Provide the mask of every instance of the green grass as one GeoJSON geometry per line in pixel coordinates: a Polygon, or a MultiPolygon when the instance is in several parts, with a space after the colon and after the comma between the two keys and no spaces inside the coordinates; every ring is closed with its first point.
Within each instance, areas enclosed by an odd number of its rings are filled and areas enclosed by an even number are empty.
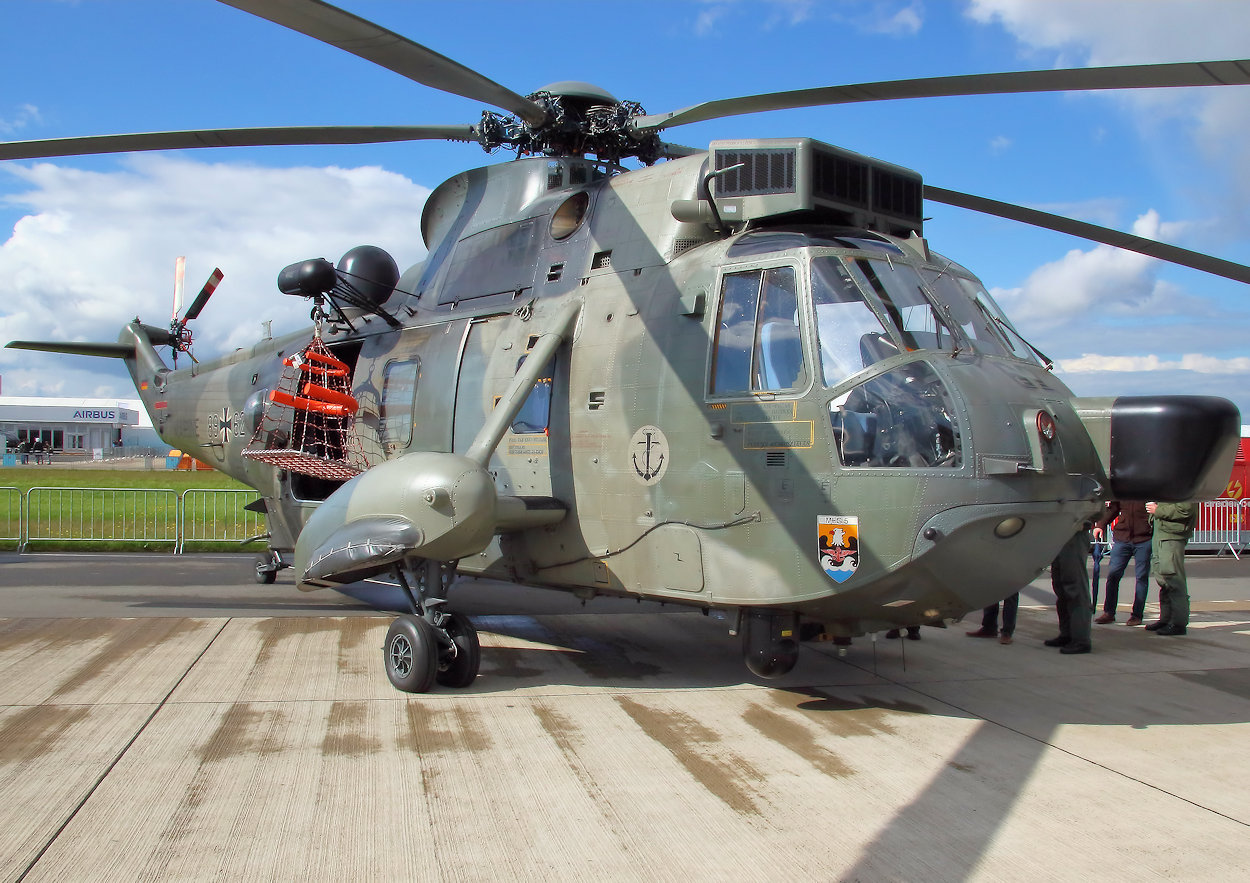
{"type": "MultiPolygon", "coordinates": [[[[20,500],[26,501],[28,534],[48,539],[31,540],[27,548],[40,551],[67,550],[171,552],[176,544],[178,499],[187,490],[251,490],[245,485],[217,471],[144,470],[83,467],[28,466],[0,468],[0,488],[17,488],[0,491],[0,548],[16,548],[20,525],[20,500]],[[120,489],[125,493],[91,490],[36,491],[28,495],[31,488],[86,489],[120,489]]],[[[221,498],[194,494],[188,497],[187,536],[235,536],[250,515],[241,508],[259,495],[247,494],[225,495],[221,498]]],[[[264,543],[204,542],[186,541],[186,551],[235,551],[253,553],[264,550],[264,543]]]]}
{"type": "Polygon", "coordinates": [[[17,466],[0,468],[0,486],[16,487],[24,494],[30,487],[104,487],[127,488],[168,488],[180,493],[187,489],[247,489],[246,485],[216,470],[192,472],[172,470],[141,470],[100,468],[60,468],[53,466],[17,466]]]}

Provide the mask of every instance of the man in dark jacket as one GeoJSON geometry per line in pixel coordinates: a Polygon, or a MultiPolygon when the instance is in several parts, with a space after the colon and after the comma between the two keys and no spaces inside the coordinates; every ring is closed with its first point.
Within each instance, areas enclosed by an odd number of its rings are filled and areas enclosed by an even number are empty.
{"type": "Polygon", "coordinates": [[[1185,548],[1197,522],[1198,506],[1193,503],[1163,503],[1147,502],[1146,509],[1153,519],[1152,554],[1151,567],[1160,590],[1160,619],[1144,628],[1159,635],[1185,635],[1189,620],[1189,600],[1184,560],[1185,548]]]}
{"type": "Polygon", "coordinates": [[[1100,624],[1115,622],[1120,581],[1127,568],[1130,558],[1134,561],[1136,585],[1134,598],[1127,626],[1136,626],[1142,623],[1149,588],[1152,524],[1144,502],[1134,501],[1109,501],[1103,516],[1094,524],[1093,533],[1096,540],[1102,540],[1108,525],[1114,522],[1113,534],[1114,540],[1106,582],[1103,612],[1094,621],[1100,624]]]}

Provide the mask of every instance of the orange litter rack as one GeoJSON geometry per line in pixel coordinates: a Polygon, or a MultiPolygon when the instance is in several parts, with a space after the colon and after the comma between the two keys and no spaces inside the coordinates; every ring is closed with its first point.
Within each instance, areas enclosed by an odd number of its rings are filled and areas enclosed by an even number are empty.
{"type": "Polygon", "coordinates": [[[284,370],[277,387],[269,392],[257,430],[243,456],[290,471],[326,480],[348,480],[368,468],[353,427],[359,405],[350,392],[351,367],[330,353],[318,334],[305,349],[283,360],[284,370]]]}

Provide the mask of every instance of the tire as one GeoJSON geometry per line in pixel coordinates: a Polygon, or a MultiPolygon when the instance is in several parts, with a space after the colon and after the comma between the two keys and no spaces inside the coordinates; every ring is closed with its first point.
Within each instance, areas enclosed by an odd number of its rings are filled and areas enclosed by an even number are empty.
{"type": "Polygon", "coordinates": [[[258,557],[255,562],[255,579],[258,584],[273,584],[276,579],[277,570],[273,568],[274,560],[271,555],[263,555],[258,557]]]}
{"type": "Polygon", "coordinates": [[[438,640],[432,626],[422,618],[412,615],[404,615],[394,621],[388,631],[383,649],[386,674],[393,686],[402,691],[412,693],[425,693],[431,688],[438,670],[438,640]]]}
{"type": "Polygon", "coordinates": [[[478,674],[481,658],[480,644],[476,630],[467,616],[459,613],[450,613],[443,616],[440,624],[455,646],[455,652],[444,650],[439,663],[436,679],[440,685],[459,689],[471,686],[478,674]]]}

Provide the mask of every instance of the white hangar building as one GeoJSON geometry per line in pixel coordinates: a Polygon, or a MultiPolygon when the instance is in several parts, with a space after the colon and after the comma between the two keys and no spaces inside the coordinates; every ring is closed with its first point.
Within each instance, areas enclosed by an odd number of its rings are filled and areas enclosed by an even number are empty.
{"type": "Polygon", "coordinates": [[[163,445],[153,428],[150,420],[139,399],[104,399],[0,396],[0,436],[10,452],[19,442],[40,439],[55,453],[91,455],[96,451],[104,451],[123,446],[159,447],[163,445]]]}

